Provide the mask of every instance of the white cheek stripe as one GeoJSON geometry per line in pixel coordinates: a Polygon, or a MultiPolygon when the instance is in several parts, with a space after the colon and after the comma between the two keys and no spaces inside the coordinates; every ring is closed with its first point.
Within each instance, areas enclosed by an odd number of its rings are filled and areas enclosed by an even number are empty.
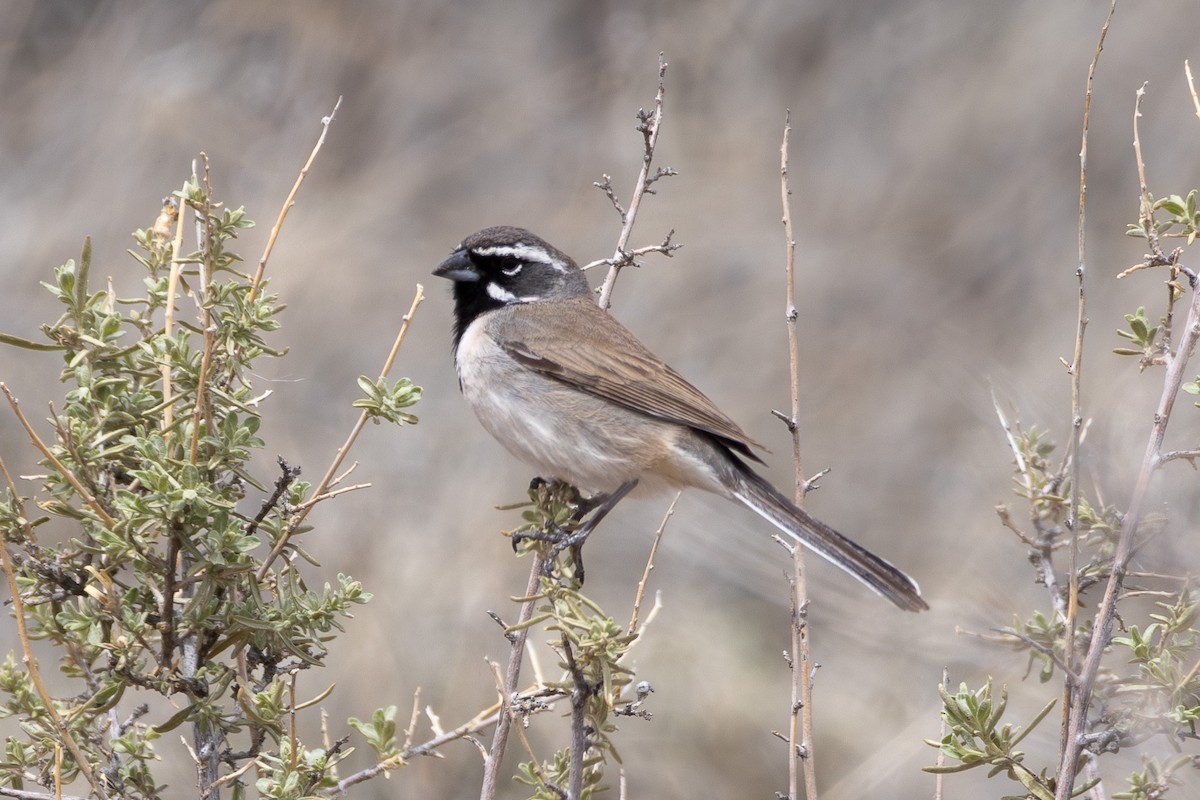
{"type": "Polygon", "coordinates": [[[567,272],[566,264],[552,256],[543,249],[524,244],[516,245],[500,245],[491,247],[477,248],[472,251],[477,254],[485,256],[507,256],[526,261],[533,261],[547,265],[560,272],[567,272]]]}
{"type": "Polygon", "coordinates": [[[493,282],[489,281],[486,285],[486,291],[489,296],[495,300],[504,303],[531,302],[539,300],[540,296],[518,296],[504,288],[493,282]]]}

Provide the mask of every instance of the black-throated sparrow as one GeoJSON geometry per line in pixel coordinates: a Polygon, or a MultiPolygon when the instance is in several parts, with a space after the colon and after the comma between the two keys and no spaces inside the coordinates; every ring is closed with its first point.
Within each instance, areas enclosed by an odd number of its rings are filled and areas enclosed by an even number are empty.
{"type": "Polygon", "coordinates": [[[759,446],[705,396],[649,350],[621,324],[592,301],[584,274],[572,259],[532,233],[516,227],[492,227],[468,236],[433,273],[454,281],[455,316],[454,335],[455,362],[463,394],[484,427],[516,457],[535,468],[543,478],[566,481],[579,489],[603,493],[603,500],[584,527],[584,536],[638,482],[699,488],[745,504],[790,537],[806,545],[906,611],[928,609],[913,579],[800,509],[753,471],[744,459],[760,461],[751,448],[759,446]]]}

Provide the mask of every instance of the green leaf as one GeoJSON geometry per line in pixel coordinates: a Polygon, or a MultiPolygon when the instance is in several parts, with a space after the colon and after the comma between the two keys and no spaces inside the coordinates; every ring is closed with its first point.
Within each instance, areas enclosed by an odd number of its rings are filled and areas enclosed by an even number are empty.
{"type": "Polygon", "coordinates": [[[13,335],[0,332],[0,344],[18,347],[24,349],[36,351],[57,351],[66,349],[65,345],[41,342],[36,342],[13,335]]]}
{"type": "Polygon", "coordinates": [[[1158,204],[1160,208],[1177,217],[1185,216],[1187,212],[1182,200],[1178,195],[1172,195],[1170,199],[1161,200],[1158,204]]]}
{"type": "Polygon", "coordinates": [[[153,730],[159,734],[166,733],[176,728],[189,718],[194,708],[194,704],[190,704],[174,714],[161,724],[153,726],[153,730]]]}

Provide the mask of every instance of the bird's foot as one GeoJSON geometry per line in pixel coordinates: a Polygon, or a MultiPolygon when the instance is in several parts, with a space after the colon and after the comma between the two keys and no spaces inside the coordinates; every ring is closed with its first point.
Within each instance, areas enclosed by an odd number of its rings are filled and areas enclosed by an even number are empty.
{"type": "Polygon", "coordinates": [[[570,561],[573,566],[573,577],[581,587],[585,579],[585,571],[582,556],[582,546],[595,526],[585,524],[575,531],[565,535],[550,548],[543,563],[542,570],[544,576],[550,577],[560,555],[565,552],[570,552],[570,561]]]}
{"type": "Polygon", "coordinates": [[[544,542],[549,544],[544,557],[541,570],[543,577],[552,578],[559,555],[569,551],[574,568],[574,578],[582,585],[584,573],[582,555],[582,546],[590,534],[590,526],[584,525],[577,530],[567,531],[552,523],[546,530],[536,530],[513,533],[511,538],[514,551],[518,551],[522,544],[529,541],[544,542]]]}
{"type": "MultiPolygon", "coordinates": [[[[582,557],[582,546],[599,523],[616,504],[637,484],[637,480],[630,480],[611,493],[582,498],[575,489],[569,487],[570,494],[562,499],[571,507],[570,516],[566,519],[553,513],[547,513],[541,530],[523,531],[512,534],[512,543],[515,551],[525,541],[547,542],[550,546],[545,554],[542,569],[543,576],[550,577],[558,561],[558,557],[565,552],[570,553],[573,570],[572,578],[582,585],[585,574],[582,557]],[[566,529],[556,522],[556,518],[562,522],[566,529]]],[[[531,493],[541,494],[543,489],[555,485],[536,477],[530,484],[531,493]]]]}

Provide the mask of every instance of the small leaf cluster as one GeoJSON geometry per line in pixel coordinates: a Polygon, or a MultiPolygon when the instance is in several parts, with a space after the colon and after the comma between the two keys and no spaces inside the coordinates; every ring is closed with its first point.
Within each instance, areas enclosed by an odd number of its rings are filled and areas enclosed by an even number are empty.
{"type": "MultiPolygon", "coordinates": [[[[1021,537],[1032,546],[1030,558],[1039,571],[1039,582],[1045,585],[1055,567],[1053,558],[1070,544],[1072,531],[1078,537],[1081,553],[1078,581],[1082,590],[1107,579],[1109,570],[1107,563],[1121,526],[1120,512],[1112,505],[1096,506],[1084,494],[1080,496],[1076,520],[1071,520],[1069,460],[1051,461],[1058,447],[1048,432],[1036,426],[1024,427],[1017,423],[1011,434],[1019,458],[1014,459],[1012,482],[1013,492],[1028,503],[1028,524],[1021,537]]],[[[1060,603],[1066,601],[1066,576],[1056,579],[1060,603]]]]}
{"type": "Polygon", "coordinates": [[[944,685],[938,686],[943,705],[941,714],[948,732],[938,741],[927,741],[931,745],[937,747],[957,764],[926,767],[927,772],[949,774],[985,766],[990,767],[989,777],[1004,773],[1011,780],[1019,782],[1028,793],[1023,796],[1044,800],[1053,800],[1055,795],[1054,779],[1045,770],[1035,773],[1024,764],[1025,754],[1016,747],[1045,717],[1055,705],[1055,700],[1048,703],[1023,729],[1001,721],[1007,706],[1007,687],[1001,687],[998,699],[993,697],[993,685],[990,679],[977,691],[961,683],[957,693],[951,694],[944,685]]]}
{"type": "Polygon", "coordinates": [[[1187,246],[1193,244],[1200,229],[1200,213],[1197,209],[1197,189],[1192,189],[1185,198],[1175,194],[1157,200],[1151,195],[1147,195],[1147,205],[1139,222],[1127,226],[1126,235],[1150,240],[1153,235],[1186,239],[1187,246]]]}
{"type": "Polygon", "coordinates": [[[1048,616],[1043,611],[1034,611],[1029,619],[1025,620],[1015,617],[1011,626],[999,629],[1001,633],[1010,637],[1016,646],[1026,651],[1028,656],[1027,674],[1032,671],[1034,666],[1038,666],[1038,679],[1042,684],[1050,681],[1064,658],[1065,632],[1065,622],[1056,615],[1048,616]]]}
{"type": "Polygon", "coordinates": [[[1200,592],[1187,590],[1173,598],[1173,602],[1155,602],[1158,612],[1148,614],[1152,622],[1143,628],[1132,624],[1126,634],[1112,638],[1113,644],[1128,651],[1128,661],[1137,671],[1122,677],[1120,690],[1114,699],[1122,701],[1119,706],[1110,702],[1109,717],[1121,717],[1126,735],[1138,737],[1161,732],[1176,738],[1200,738],[1197,723],[1200,718],[1200,673],[1196,666],[1200,659],[1200,592]]]}
{"type": "Polygon", "coordinates": [[[338,785],[331,769],[348,754],[322,748],[307,749],[299,748],[289,738],[282,738],[277,753],[265,752],[259,759],[262,769],[255,785],[260,797],[272,800],[315,800],[320,797],[323,790],[330,790],[338,785]]]}
{"type": "MultiPolygon", "coordinates": [[[[523,762],[518,765],[519,774],[515,777],[515,781],[534,788],[528,800],[560,800],[568,795],[562,787],[568,786],[570,767],[570,748],[564,748],[555,752],[550,759],[539,764],[532,762],[523,762]]],[[[601,784],[603,774],[601,765],[595,759],[586,763],[580,793],[581,800],[591,797],[606,789],[601,784]]]]}
{"type": "Polygon", "coordinates": [[[1172,786],[1177,786],[1182,783],[1174,774],[1183,768],[1195,765],[1193,757],[1182,755],[1165,761],[1157,758],[1146,758],[1144,770],[1131,774],[1128,783],[1129,791],[1113,793],[1114,800],[1161,800],[1172,786]]]}
{"type": "Polygon", "coordinates": [[[364,737],[380,761],[385,761],[394,757],[399,751],[398,742],[396,738],[397,728],[396,718],[397,709],[395,705],[375,710],[372,717],[368,722],[353,717],[349,719],[349,724],[364,737]]]}
{"type": "Polygon", "coordinates": [[[373,422],[387,421],[397,425],[410,424],[417,424],[418,417],[402,410],[416,404],[421,398],[422,388],[413,384],[408,378],[400,378],[390,386],[384,378],[374,381],[364,376],[360,376],[357,383],[367,396],[353,402],[354,407],[362,409],[373,422]]]}
{"type": "Polygon", "coordinates": [[[1162,325],[1151,325],[1146,315],[1145,307],[1139,307],[1134,314],[1126,314],[1125,318],[1129,326],[1129,330],[1117,329],[1117,335],[1132,342],[1136,347],[1120,347],[1112,349],[1114,354],[1122,356],[1138,356],[1141,360],[1143,367],[1151,365],[1161,354],[1161,346],[1157,340],[1162,329],[1162,325]]]}

